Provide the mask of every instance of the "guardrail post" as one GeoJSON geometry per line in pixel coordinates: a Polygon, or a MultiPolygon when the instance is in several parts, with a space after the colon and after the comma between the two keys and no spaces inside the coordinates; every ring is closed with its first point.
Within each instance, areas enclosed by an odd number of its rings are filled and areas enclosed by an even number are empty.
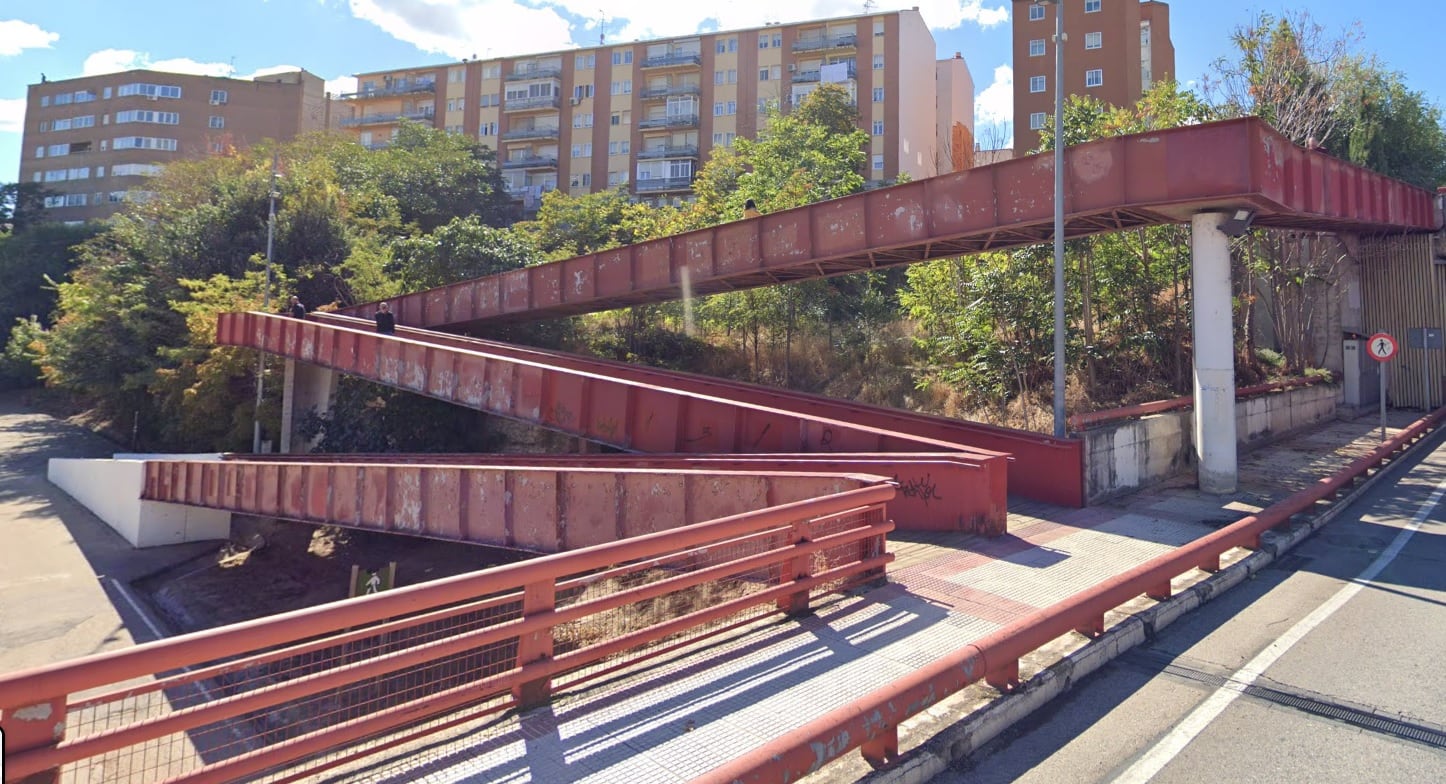
{"type": "Polygon", "coordinates": [[[898,745],[898,729],[896,725],[892,725],[884,729],[880,730],[878,735],[864,742],[861,746],[860,751],[863,757],[873,769],[878,770],[899,756],[898,745]]]}
{"type": "MultiPolygon", "coordinates": [[[[519,636],[516,665],[521,668],[529,664],[550,659],[553,654],[553,627],[549,625],[537,631],[519,636]]],[[[538,582],[528,583],[524,588],[522,614],[524,619],[555,610],[555,585],[551,578],[538,582]]],[[[524,710],[546,704],[550,697],[550,676],[516,684],[512,690],[514,698],[518,700],[520,709],[524,710]]]]}
{"type": "MultiPolygon", "coordinates": [[[[808,578],[812,573],[813,555],[790,557],[782,562],[780,578],[781,584],[785,584],[808,578]]],[[[799,616],[807,613],[809,609],[809,595],[807,590],[801,590],[779,599],[776,604],[780,610],[791,616],[799,616]]],[[[795,520],[790,530],[790,547],[800,545],[812,540],[809,520],[795,520]]]]}
{"type": "Polygon", "coordinates": [[[1146,596],[1156,601],[1165,601],[1171,598],[1172,594],[1172,588],[1170,578],[1165,578],[1162,582],[1146,589],[1146,596]]]}
{"type": "Polygon", "coordinates": [[[1017,659],[1012,659],[1007,663],[1002,663],[987,673],[985,679],[986,683],[1004,693],[1011,693],[1019,686],[1019,664],[1017,659]]]}
{"type": "Polygon", "coordinates": [[[1076,631],[1085,636],[1092,638],[1103,636],[1105,620],[1102,613],[1084,621],[1075,627],[1076,631]]]}
{"type": "MultiPolygon", "coordinates": [[[[57,746],[64,739],[66,720],[66,697],[62,695],[30,705],[4,711],[0,724],[4,731],[4,753],[12,756],[20,752],[57,746]]],[[[51,769],[35,773],[20,780],[24,784],[56,784],[59,780],[59,768],[51,769]]]]}

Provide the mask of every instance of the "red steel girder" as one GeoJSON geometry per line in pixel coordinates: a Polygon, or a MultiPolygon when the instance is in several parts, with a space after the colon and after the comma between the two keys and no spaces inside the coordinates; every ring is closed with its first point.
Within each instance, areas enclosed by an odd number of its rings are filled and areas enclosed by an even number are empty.
{"type": "Polygon", "coordinates": [[[1007,522],[1005,471],[984,469],[982,464],[995,464],[1002,469],[1005,456],[976,456],[963,453],[938,453],[690,455],[591,454],[577,455],[450,454],[310,454],[298,455],[224,454],[226,460],[324,464],[393,464],[458,465],[512,469],[522,467],[546,468],[561,471],[583,468],[628,469],[643,468],[666,471],[755,471],[777,474],[824,473],[830,475],[876,474],[888,477],[899,484],[899,493],[888,506],[898,530],[960,531],[992,536],[1004,534],[1007,522]]]}
{"type": "MultiPolygon", "coordinates": [[[[1037,154],[642,243],[409,294],[394,300],[398,321],[412,326],[457,329],[485,324],[541,319],[681,298],[686,290],[697,295],[988,250],[1035,244],[1052,239],[1053,156],[1037,154]]],[[[1389,232],[1436,230],[1433,193],[1297,146],[1257,118],[1244,118],[1095,141],[1066,151],[1066,233],[1072,237],[1184,220],[1204,210],[1254,209],[1258,225],[1324,231],[1389,232]]],[[[370,305],[346,310],[350,315],[370,315],[370,305]]]]}
{"type": "MultiPolygon", "coordinates": [[[[679,390],[725,400],[773,408],[866,426],[871,428],[965,445],[978,454],[1012,455],[1013,460],[1008,463],[1009,492],[1064,505],[1083,505],[1083,480],[1072,477],[1083,477],[1081,444],[1077,441],[971,422],[698,375],[605,360],[475,338],[469,338],[404,327],[398,329],[398,337],[474,351],[679,390]]],[[[313,318],[324,323],[366,329],[369,323],[349,317],[320,313],[313,318]]],[[[739,452],[775,451],[743,445],[739,452]]],[[[970,510],[969,517],[980,511],[970,510]]]]}
{"type": "Polygon", "coordinates": [[[436,463],[146,460],[143,499],[225,510],[233,512],[542,552],[572,550],[886,482],[885,477],[839,472],[832,475],[755,471],[686,471],[646,468],[482,466],[436,463]]]}

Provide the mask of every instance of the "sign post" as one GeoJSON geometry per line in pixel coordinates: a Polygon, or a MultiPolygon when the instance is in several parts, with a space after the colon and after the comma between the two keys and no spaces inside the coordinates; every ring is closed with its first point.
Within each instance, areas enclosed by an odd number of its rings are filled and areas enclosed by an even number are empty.
{"type": "Polygon", "coordinates": [[[390,562],[386,568],[375,570],[363,570],[357,565],[352,565],[348,598],[383,592],[392,588],[395,584],[396,562],[390,562]]]}
{"type": "Polygon", "coordinates": [[[1393,359],[1397,352],[1398,348],[1396,341],[1389,333],[1379,332],[1372,335],[1367,341],[1367,353],[1380,364],[1379,382],[1381,433],[1381,441],[1387,440],[1386,401],[1386,363],[1393,359]]]}

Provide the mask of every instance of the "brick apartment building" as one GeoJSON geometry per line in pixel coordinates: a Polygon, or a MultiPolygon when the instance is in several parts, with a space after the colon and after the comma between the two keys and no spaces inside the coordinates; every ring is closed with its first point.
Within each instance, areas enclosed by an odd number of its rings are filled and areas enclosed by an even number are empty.
{"type": "Polygon", "coordinates": [[[28,87],[18,181],[38,183],[53,194],[46,199],[47,218],[70,223],[105,218],[117,212],[126,199],[144,197],[146,179],[170,161],[222,152],[229,146],[244,147],[266,138],[289,139],[303,132],[327,128],[329,106],[322,79],[305,71],[272,74],[249,80],[134,70],[125,72],[37,83],[28,87]]]}

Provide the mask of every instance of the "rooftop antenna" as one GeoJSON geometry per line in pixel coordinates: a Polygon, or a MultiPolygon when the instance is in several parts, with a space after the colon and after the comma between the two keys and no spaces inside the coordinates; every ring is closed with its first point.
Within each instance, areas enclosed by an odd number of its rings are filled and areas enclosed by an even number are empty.
{"type": "Polygon", "coordinates": [[[601,46],[605,44],[606,23],[607,19],[604,11],[600,9],[599,30],[599,45],[601,46]]]}
{"type": "Polygon", "coordinates": [[[864,0],[863,5],[863,9],[866,14],[872,14],[877,4],[872,0],[864,0]]]}

